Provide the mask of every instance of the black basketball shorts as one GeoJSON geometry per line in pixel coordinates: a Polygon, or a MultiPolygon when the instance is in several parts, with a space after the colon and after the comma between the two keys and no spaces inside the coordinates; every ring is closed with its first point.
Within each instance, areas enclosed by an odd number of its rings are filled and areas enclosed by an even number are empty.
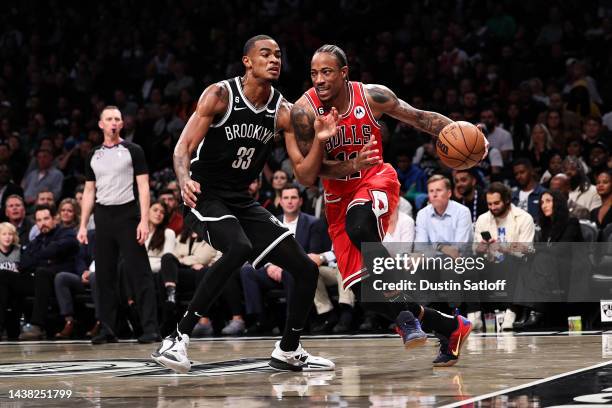
{"type": "MultiPolygon", "coordinates": [[[[239,231],[226,228],[215,228],[213,223],[228,219],[235,219],[239,222],[236,228],[241,228],[251,243],[253,248],[249,261],[256,268],[262,265],[261,262],[271,250],[292,233],[273,215],[256,202],[246,207],[233,205],[226,201],[215,198],[205,199],[201,198],[194,209],[185,206],[185,225],[189,225],[199,236],[203,238],[215,249],[215,234],[224,234],[222,238],[230,238],[237,235],[239,231]]],[[[222,240],[227,243],[227,239],[222,240]]],[[[217,239],[221,238],[217,235],[217,239]]]]}

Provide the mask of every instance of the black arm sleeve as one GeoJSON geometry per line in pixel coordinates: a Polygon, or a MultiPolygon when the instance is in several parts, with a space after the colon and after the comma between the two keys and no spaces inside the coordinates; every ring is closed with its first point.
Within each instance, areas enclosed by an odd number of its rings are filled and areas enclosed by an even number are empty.
{"type": "Polygon", "coordinates": [[[146,174],[148,174],[148,168],[145,157],[143,149],[138,145],[131,143],[126,143],[125,145],[131,155],[134,171],[135,176],[146,174]]]}
{"type": "Polygon", "coordinates": [[[85,164],[85,173],[86,181],[96,181],[95,173],[94,172],[91,166],[91,162],[94,155],[97,149],[94,149],[88,156],[86,161],[85,164]]]}

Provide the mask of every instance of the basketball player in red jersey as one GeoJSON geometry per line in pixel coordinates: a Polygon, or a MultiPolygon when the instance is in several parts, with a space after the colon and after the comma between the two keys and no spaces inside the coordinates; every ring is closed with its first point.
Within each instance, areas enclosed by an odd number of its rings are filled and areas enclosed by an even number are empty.
{"type": "MultiPolygon", "coordinates": [[[[372,257],[390,257],[381,243],[390,219],[399,201],[399,183],[393,166],[382,161],[382,137],[378,120],[384,113],[436,137],[452,120],[438,113],[418,110],[401,100],[385,86],[348,81],[349,70],[345,53],[336,45],[324,45],[315,52],[311,62],[311,75],[313,86],[292,107],[291,118],[295,137],[286,137],[286,144],[299,181],[307,185],[314,183],[319,174],[323,177],[327,220],[344,287],[351,288],[360,297],[362,280],[368,276],[360,249],[362,243],[379,243],[365,256],[372,257]],[[313,149],[320,159],[320,163],[306,162],[305,157],[312,157],[313,149]]],[[[398,330],[407,348],[424,343],[427,338],[420,325],[435,332],[441,340],[440,353],[434,361],[434,366],[450,366],[456,363],[461,349],[471,330],[471,322],[461,316],[450,316],[407,300],[402,293],[386,294],[388,301],[364,305],[396,321],[398,330]]],[[[365,265],[372,264],[367,259],[365,265]]]]}

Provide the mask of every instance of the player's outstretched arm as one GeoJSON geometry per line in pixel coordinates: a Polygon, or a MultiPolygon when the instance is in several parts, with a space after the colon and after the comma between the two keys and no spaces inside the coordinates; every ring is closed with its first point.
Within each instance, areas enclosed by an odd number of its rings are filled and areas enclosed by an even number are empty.
{"type": "Polygon", "coordinates": [[[433,136],[437,137],[442,129],[453,121],[440,113],[420,110],[413,107],[398,97],[386,86],[374,84],[365,85],[368,102],[376,118],[386,114],[433,136]]]}
{"type": "Polygon", "coordinates": [[[200,97],[196,110],[191,116],[184,128],[176,145],[173,156],[174,168],[185,204],[193,208],[197,199],[195,194],[201,192],[199,184],[191,179],[189,174],[190,160],[193,152],[204,138],[216,115],[223,115],[226,111],[228,104],[228,91],[222,83],[217,83],[206,88],[200,97]]]}
{"type": "Polygon", "coordinates": [[[314,114],[311,109],[303,105],[302,100],[298,100],[294,105],[283,99],[279,108],[277,123],[277,127],[284,131],[285,140],[287,151],[294,168],[294,172],[297,179],[300,183],[306,186],[313,185],[316,181],[320,171],[324,153],[323,142],[315,140],[314,123],[314,114]]]}

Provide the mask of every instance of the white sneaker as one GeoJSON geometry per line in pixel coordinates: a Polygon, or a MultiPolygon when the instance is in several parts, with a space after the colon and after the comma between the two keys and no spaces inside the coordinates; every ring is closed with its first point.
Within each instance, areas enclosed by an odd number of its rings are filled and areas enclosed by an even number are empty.
{"type": "Polygon", "coordinates": [[[151,358],[159,364],[176,372],[181,373],[187,373],[191,367],[191,363],[187,356],[187,347],[189,343],[189,336],[184,334],[179,333],[179,335],[175,337],[169,336],[164,339],[158,349],[151,354],[151,358]]]}
{"type": "Polygon", "coordinates": [[[275,348],[272,353],[269,365],[275,369],[285,371],[325,371],[334,370],[335,364],[331,361],[324,358],[310,355],[299,343],[297,350],[289,352],[282,351],[280,348],[280,341],[275,343],[275,348]]]}
{"type": "Polygon", "coordinates": [[[469,313],[467,314],[467,318],[471,323],[472,321],[472,332],[477,333],[482,332],[483,326],[482,318],[482,314],[480,310],[476,312],[469,313]]]}
{"type": "Polygon", "coordinates": [[[513,329],[513,325],[516,319],[516,313],[509,309],[506,309],[504,317],[503,322],[501,327],[502,331],[512,331],[513,329]]]}

